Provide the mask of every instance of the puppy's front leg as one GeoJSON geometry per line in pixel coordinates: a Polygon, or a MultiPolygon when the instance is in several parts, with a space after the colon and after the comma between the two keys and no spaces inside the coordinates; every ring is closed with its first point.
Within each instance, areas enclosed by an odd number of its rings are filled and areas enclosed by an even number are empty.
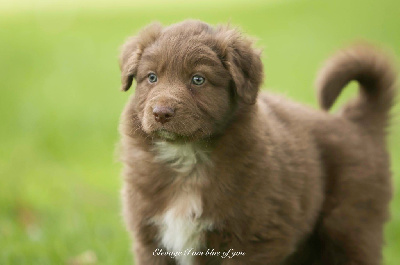
{"type": "Polygon", "coordinates": [[[290,240],[286,241],[282,241],[278,242],[273,240],[269,243],[264,242],[262,243],[251,243],[245,247],[241,247],[238,245],[234,247],[232,246],[229,252],[224,252],[227,254],[222,256],[222,265],[282,265],[288,255],[292,252],[293,248],[291,247],[293,244],[290,240]]]}
{"type": "Polygon", "coordinates": [[[280,259],[274,260],[263,257],[264,258],[255,258],[253,259],[252,257],[238,258],[235,259],[235,257],[233,258],[227,258],[222,261],[221,265],[268,265],[278,265],[282,264],[282,259],[280,259]]]}

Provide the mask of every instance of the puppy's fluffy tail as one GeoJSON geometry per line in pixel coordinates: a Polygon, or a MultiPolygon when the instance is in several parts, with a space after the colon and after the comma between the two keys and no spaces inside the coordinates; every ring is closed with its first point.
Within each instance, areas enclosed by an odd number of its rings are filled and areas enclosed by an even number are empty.
{"type": "Polygon", "coordinates": [[[359,83],[359,94],[357,98],[347,103],[344,107],[342,113],[345,117],[361,124],[372,130],[382,131],[388,124],[389,112],[394,103],[396,94],[396,72],[390,59],[384,54],[372,47],[364,45],[362,46],[355,46],[339,52],[330,59],[327,62],[320,72],[316,83],[318,91],[319,102],[322,109],[329,110],[343,89],[350,81],[354,80],[359,83]]]}

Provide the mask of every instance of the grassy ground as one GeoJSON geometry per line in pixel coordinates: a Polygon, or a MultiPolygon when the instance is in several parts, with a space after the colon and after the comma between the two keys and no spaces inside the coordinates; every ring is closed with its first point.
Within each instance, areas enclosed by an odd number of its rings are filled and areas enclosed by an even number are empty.
{"type": "MultiPolygon", "coordinates": [[[[5,2],[0,0],[0,242],[0,264],[83,264],[87,263],[108,264],[131,264],[130,241],[120,218],[120,166],[114,157],[114,148],[118,138],[117,130],[119,114],[129,94],[119,92],[118,48],[127,36],[153,20],[168,24],[187,18],[198,18],[214,24],[228,21],[241,27],[245,32],[258,38],[258,45],[264,48],[263,60],[265,64],[266,80],[264,87],[305,103],[316,106],[313,88],[314,74],[325,58],[336,49],[358,39],[365,39],[392,50],[400,59],[400,2],[396,0],[374,1],[282,1],[217,1],[186,2],[175,0],[168,4],[159,0],[155,2],[101,1],[78,1],[66,2],[41,0],[37,2],[22,0],[5,2]]],[[[384,264],[397,265],[400,259],[400,197],[398,192],[392,204],[392,220],[386,227],[387,244],[384,251],[384,264]]],[[[400,118],[395,117],[388,145],[392,155],[395,189],[400,186],[400,141],[400,118]]]]}

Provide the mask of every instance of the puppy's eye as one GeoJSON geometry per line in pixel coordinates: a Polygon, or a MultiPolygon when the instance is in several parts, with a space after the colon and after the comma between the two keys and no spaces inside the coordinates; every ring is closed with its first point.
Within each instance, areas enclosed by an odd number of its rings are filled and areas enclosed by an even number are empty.
{"type": "Polygon", "coordinates": [[[149,74],[148,75],[148,79],[150,83],[154,83],[157,82],[158,79],[156,74],[152,73],[151,73],[149,74]]]}
{"type": "Polygon", "coordinates": [[[192,84],[197,85],[197,86],[201,85],[205,82],[205,78],[199,75],[196,75],[192,77],[192,84]]]}

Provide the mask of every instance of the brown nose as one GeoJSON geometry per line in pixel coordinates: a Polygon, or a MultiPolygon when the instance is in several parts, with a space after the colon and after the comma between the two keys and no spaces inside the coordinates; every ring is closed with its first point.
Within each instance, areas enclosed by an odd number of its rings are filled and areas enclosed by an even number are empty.
{"type": "Polygon", "coordinates": [[[156,121],[161,123],[163,124],[169,121],[174,115],[175,113],[173,108],[161,106],[157,106],[153,108],[153,114],[155,118],[156,121]]]}

